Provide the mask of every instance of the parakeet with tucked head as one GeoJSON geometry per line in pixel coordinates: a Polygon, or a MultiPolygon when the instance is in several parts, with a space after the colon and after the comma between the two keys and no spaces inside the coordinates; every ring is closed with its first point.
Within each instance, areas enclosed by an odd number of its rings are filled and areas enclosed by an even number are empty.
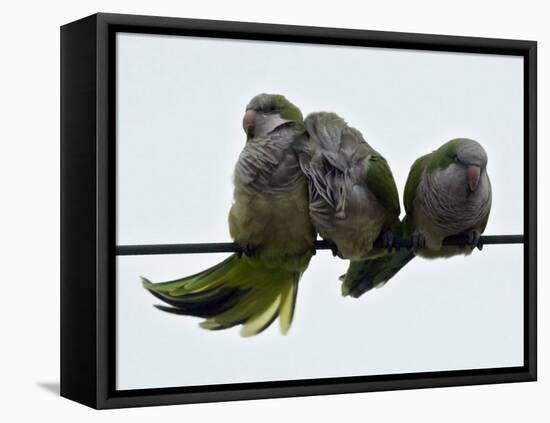
{"type": "Polygon", "coordinates": [[[392,255],[353,264],[344,277],[342,292],[357,297],[373,287],[382,285],[392,277],[416,255],[428,258],[448,257],[459,254],[469,255],[476,246],[481,247],[479,240],[487,224],[490,212],[492,195],[490,182],[487,172],[488,155],[479,143],[471,139],[460,138],[449,141],[431,153],[416,160],[412,166],[405,187],[404,200],[406,215],[401,224],[401,235],[413,240],[413,251],[401,250],[392,255]],[[459,246],[444,246],[443,239],[455,235],[466,235],[469,245],[459,246]]]}
{"type": "Polygon", "coordinates": [[[200,325],[207,329],[224,329],[242,324],[241,335],[250,336],[263,331],[278,316],[282,333],[286,333],[291,325],[300,277],[307,267],[314,250],[316,232],[309,219],[307,181],[300,168],[297,157],[293,149],[297,138],[305,132],[301,111],[281,95],[260,94],[253,98],[247,106],[243,120],[243,128],[247,136],[246,144],[239,157],[234,174],[234,201],[229,214],[229,227],[231,236],[243,249],[244,255],[234,254],[222,262],[200,273],[170,282],[153,283],[144,278],[144,287],[170,306],[157,306],[163,311],[206,318],[200,325]]]}
{"type": "Polygon", "coordinates": [[[397,189],[390,169],[385,159],[367,143],[359,131],[351,127],[340,117],[333,113],[322,112],[310,114],[305,120],[306,132],[301,138],[298,147],[301,166],[309,181],[309,211],[311,219],[319,234],[333,246],[335,255],[352,260],[359,260],[374,256],[373,244],[381,234],[391,248],[391,229],[399,223],[400,206],[397,189]]]}

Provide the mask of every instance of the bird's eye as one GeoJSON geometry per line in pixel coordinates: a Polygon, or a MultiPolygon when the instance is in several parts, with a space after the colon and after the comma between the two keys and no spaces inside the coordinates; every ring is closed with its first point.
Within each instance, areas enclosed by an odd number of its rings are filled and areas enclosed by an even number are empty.
{"type": "Polygon", "coordinates": [[[453,158],[454,162],[457,163],[459,162],[459,159],[457,155],[456,154],[453,158]]]}

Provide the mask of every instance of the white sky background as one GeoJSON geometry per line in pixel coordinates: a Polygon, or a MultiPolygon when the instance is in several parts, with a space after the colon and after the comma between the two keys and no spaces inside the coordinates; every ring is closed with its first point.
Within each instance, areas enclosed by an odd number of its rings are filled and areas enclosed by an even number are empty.
{"type": "MultiPolygon", "coordinates": [[[[232,170],[246,139],[241,126],[245,106],[257,92],[282,93],[305,113],[324,110],[336,112],[364,134],[368,142],[388,159],[401,194],[412,162],[453,137],[469,137],[480,141],[489,154],[488,172],[493,186],[493,207],[485,234],[523,234],[523,63],[520,57],[192,38],[169,36],[119,34],[117,64],[117,244],[209,242],[230,241],[226,220],[232,197],[232,170]]],[[[117,262],[117,388],[127,389],[476,368],[516,366],[523,365],[523,247],[515,246],[488,246],[470,256],[431,261],[415,259],[383,288],[369,292],[359,299],[341,298],[339,277],[348,265],[324,250],[314,257],[300,284],[293,326],[287,336],[280,335],[277,322],[257,337],[242,339],[237,329],[211,332],[198,328],[198,318],[169,315],[152,307],[159,302],[141,287],[140,274],[158,282],[173,279],[202,270],[222,260],[227,254],[118,257],[117,262]]]]}

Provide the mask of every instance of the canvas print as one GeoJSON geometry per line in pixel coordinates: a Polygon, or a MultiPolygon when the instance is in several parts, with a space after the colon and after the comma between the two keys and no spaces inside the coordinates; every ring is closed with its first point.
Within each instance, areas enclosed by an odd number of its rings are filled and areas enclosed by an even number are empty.
{"type": "Polygon", "coordinates": [[[125,33],[118,33],[116,37],[116,229],[117,245],[129,247],[116,260],[116,388],[122,390],[523,366],[523,345],[523,62],[521,57],[392,49],[125,33]],[[187,253],[153,250],[160,245],[215,244],[224,252],[202,252],[189,246],[187,253]]]}

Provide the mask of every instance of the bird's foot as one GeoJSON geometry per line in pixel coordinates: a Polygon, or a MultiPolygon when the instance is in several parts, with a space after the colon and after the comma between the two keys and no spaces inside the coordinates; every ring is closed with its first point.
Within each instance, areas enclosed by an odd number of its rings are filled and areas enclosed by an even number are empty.
{"type": "Polygon", "coordinates": [[[258,247],[254,245],[247,243],[248,244],[240,245],[241,248],[239,252],[237,252],[237,256],[240,258],[244,255],[245,256],[250,257],[254,256],[257,252],[258,251],[258,247]]]}
{"type": "Polygon", "coordinates": [[[343,258],[343,257],[337,246],[333,241],[326,239],[325,240],[328,244],[333,256],[335,257],[338,256],[339,258],[343,258]]]}
{"type": "Polygon", "coordinates": [[[383,249],[386,249],[390,254],[393,248],[394,248],[398,249],[394,244],[395,239],[393,233],[390,231],[386,231],[380,235],[380,239],[381,243],[383,249]]]}
{"type": "Polygon", "coordinates": [[[480,231],[475,230],[471,230],[466,233],[466,236],[467,244],[472,250],[477,247],[480,250],[484,249],[483,248],[483,243],[481,239],[481,235],[480,231]]]}
{"type": "Polygon", "coordinates": [[[414,252],[415,252],[426,247],[426,239],[424,235],[423,235],[419,232],[414,232],[411,237],[411,243],[412,243],[411,247],[414,252]]]}

